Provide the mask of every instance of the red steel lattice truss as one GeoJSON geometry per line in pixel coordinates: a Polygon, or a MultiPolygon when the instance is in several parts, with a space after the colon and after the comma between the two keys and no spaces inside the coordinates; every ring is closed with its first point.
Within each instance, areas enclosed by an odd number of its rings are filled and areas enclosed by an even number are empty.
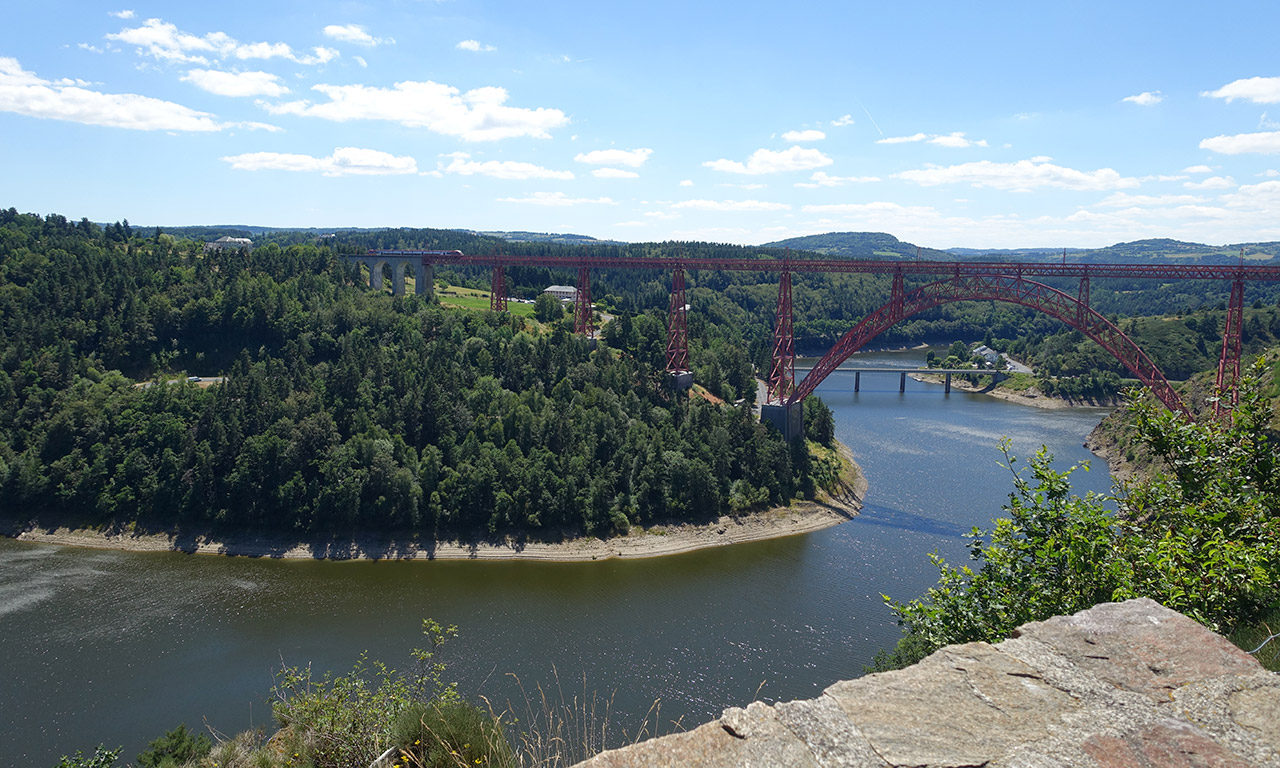
{"type": "Polygon", "coordinates": [[[781,403],[787,401],[794,391],[794,346],[791,271],[783,271],[780,277],[772,357],[772,367],[768,381],[766,403],[781,403]]]}
{"type": "Polygon", "coordinates": [[[685,274],[683,268],[676,267],[672,275],[672,287],[669,306],[669,320],[666,353],[666,370],[670,372],[684,372],[689,370],[687,316],[688,306],[685,293],[685,274]]]}
{"type": "Polygon", "coordinates": [[[506,311],[508,308],[508,299],[506,293],[506,288],[504,270],[504,265],[498,264],[493,267],[491,286],[491,294],[490,309],[493,311],[506,311]]]}
{"type": "Polygon", "coordinates": [[[1242,345],[1243,281],[1237,279],[1233,284],[1227,314],[1223,338],[1223,345],[1216,378],[1216,387],[1219,398],[1215,404],[1215,414],[1221,416],[1223,412],[1222,398],[1230,391],[1230,405],[1233,410],[1238,401],[1238,393],[1236,386],[1239,380],[1242,345]]]}
{"type": "Polygon", "coordinates": [[[486,266],[498,269],[507,265],[578,269],[578,289],[575,304],[575,331],[589,335],[593,333],[589,278],[589,268],[679,270],[717,270],[781,274],[773,360],[769,382],[770,401],[777,397],[795,402],[811,393],[826,373],[811,372],[797,390],[794,381],[794,340],[791,322],[790,272],[892,274],[894,291],[890,304],[865,318],[850,334],[883,322],[889,316],[901,318],[946,301],[975,300],[1010,301],[1041,310],[1089,335],[1129,368],[1137,378],[1157,390],[1157,396],[1174,410],[1186,411],[1156,367],[1131,340],[1089,308],[1090,278],[1133,278],[1169,280],[1232,280],[1232,292],[1217,379],[1218,390],[1231,393],[1231,404],[1236,402],[1234,391],[1240,370],[1243,287],[1244,281],[1280,281],[1280,266],[1180,264],[1076,264],[1039,262],[907,261],[808,259],[629,257],[584,255],[573,257],[509,255],[473,256],[457,251],[421,250],[370,250],[367,255],[418,256],[426,266],[445,263],[463,266],[486,266]],[[1010,281],[1051,292],[1037,299],[1018,300],[1019,293],[940,298],[933,304],[912,308],[923,288],[904,296],[903,276],[945,275],[951,278],[931,285],[957,288],[965,284],[1005,285],[1010,281]],[[1074,278],[1080,281],[1077,299],[1025,278],[1074,278]]]}
{"type": "Polygon", "coordinates": [[[575,298],[575,333],[581,334],[588,337],[592,336],[594,332],[593,321],[593,306],[591,298],[589,273],[591,267],[583,265],[579,267],[575,298]]]}
{"type": "Polygon", "coordinates": [[[1159,368],[1114,324],[1073,297],[1046,285],[1014,276],[962,275],[923,286],[873,311],[842,337],[814,367],[789,398],[788,403],[798,402],[813,392],[817,385],[842,362],[873,338],[903,319],[936,306],[957,301],[992,300],[1017,304],[1041,311],[1080,331],[1118,359],[1172,411],[1186,413],[1186,408],[1159,368]]]}

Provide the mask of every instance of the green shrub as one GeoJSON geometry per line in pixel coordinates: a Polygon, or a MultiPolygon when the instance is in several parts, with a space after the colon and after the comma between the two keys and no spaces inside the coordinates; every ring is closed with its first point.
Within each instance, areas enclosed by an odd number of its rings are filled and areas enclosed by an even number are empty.
{"type": "Polygon", "coordinates": [[[81,751],[77,751],[73,757],[63,756],[59,762],[54,768],[112,768],[122,749],[106,750],[103,745],[99,745],[91,756],[85,757],[81,751]]]}
{"type": "Polygon", "coordinates": [[[187,730],[185,724],[181,724],[176,728],[167,732],[161,737],[150,742],[147,749],[137,756],[137,767],[142,768],[177,768],[196,758],[202,757],[211,751],[212,744],[207,734],[201,733],[197,735],[187,730]]]}
{"type": "Polygon", "coordinates": [[[467,702],[454,700],[445,702],[415,703],[401,712],[391,730],[391,740],[400,746],[408,764],[417,768],[452,768],[457,766],[511,768],[517,765],[516,757],[504,734],[500,719],[467,702]]]}

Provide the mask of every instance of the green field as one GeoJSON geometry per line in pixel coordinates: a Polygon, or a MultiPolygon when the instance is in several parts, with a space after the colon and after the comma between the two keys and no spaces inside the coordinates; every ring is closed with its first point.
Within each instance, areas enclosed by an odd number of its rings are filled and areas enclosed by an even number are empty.
{"type": "MultiPolygon", "coordinates": [[[[475,310],[487,310],[490,306],[490,293],[468,288],[451,286],[436,293],[442,305],[475,310]]],[[[533,305],[508,301],[508,312],[519,316],[533,317],[533,305]]]]}

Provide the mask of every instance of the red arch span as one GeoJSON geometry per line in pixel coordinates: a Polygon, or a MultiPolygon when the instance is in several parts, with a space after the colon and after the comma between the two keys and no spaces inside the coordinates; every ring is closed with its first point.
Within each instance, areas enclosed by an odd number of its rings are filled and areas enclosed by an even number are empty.
{"type": "Polygon", "coordinates": [[[789,404],[802,401],[841,363],[872,339],[899,321],[930,308],[957,301],[992,300],[1013,303],[1041,311],[1069,325],[1097,343],[1121,362],[1172,411],[1187,413],[1185,406],[1162,372],[1133,341],[1111,322],[1079,300],[1052,287],[1016,276],[996,275],[959,275],[950,279],[929,284],[904,295],[899,294],[887,304],[871,313],[845,334],[805,377],[788,400],[789,404]]]}

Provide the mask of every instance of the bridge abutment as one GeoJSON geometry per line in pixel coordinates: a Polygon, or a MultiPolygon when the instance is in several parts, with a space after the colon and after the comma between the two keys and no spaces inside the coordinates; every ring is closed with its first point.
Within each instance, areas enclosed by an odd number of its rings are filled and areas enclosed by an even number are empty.
{"type": "Polygon", "coordinates": [[[790,404],[785,403],[777,404],[764,404],[761,409],[761,423],[772,424],[783,436],[788,444],[798,436],[802,436],[804,432],[803,413],[803,401],[798,401],[790,404]]]}

